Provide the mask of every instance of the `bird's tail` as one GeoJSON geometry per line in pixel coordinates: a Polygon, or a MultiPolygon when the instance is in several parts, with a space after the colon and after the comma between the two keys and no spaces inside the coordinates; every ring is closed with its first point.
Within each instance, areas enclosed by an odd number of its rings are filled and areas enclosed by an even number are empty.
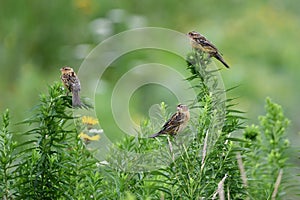
{"type": "Polygon", "coordinates": [[[218,53],[215,55],[215,58],[219,60],[226,68],[230,68],[228,64],[226,63],[222,56],[218,53]]]}
{"type": "Polygon", "coordinates": [[[159,132],[154,134],[148,137],[150,138],[154,138],[162,134],[163,134],[160,130],[159,132]]]}
{"type": "Polygon", "coordinates": [[[80,102],[79,90],[73,90],[72,93],[72,103],[73,107],[81,107],[82,105],[81,100],[80,102]]]}

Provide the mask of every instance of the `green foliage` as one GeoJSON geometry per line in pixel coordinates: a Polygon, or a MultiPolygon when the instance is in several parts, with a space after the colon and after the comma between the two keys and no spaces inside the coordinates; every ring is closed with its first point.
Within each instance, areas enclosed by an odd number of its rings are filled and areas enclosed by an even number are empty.
{"type": "Polygon", "coordinates": [[[216,74],[218,70],[209,69],[210,59],[202,52],[196,50],[187,57],[188,67],[192,74],[187,80],[195,82],[194,87],[198,93],[197,98],[191,108],[201,108],[201,113],[195,120],[187,134],[194,138],[188,146],[183,145],[181,149],[181,154],[170,166],[165,169],[159,169],[156,173],[161,174],[163,179],[161,186],[164,190],[167,198],[178,199],[178,198],[191,199],[212,198],[223,191],[218,190],[218,184],[221,184],[225,193],[229,194],[232,199],[240,199],[245,197],[244,189],[241,183],[239,170],[236,164],[236,155],[237,147],[230,136],[231,133],[242,128],[239,115],[235,115],[238,111],[228,109],[233,105],[226,105],[225,91],[220,84],[216,74]]]}
{"type": "MultiPolygon", "coordinates": [[[[285,132],[288,122],[283,115],[280,107],[267,99],[267,115],[261,118],[261,131],[267,134],[263,136],[257,126],[252,125],[244,130],[245,139],[236,138],[232,136],[236,131],[244,129],[242,112],[234,109],[233,99],[225,99],[225,92],[220,85],[216,74],[217,70],[209,70],[210,60],[202,52],[196,51],[188,56],[188,68],[192,74],[187,80],[191,81],[198,92],[198,97],[190,107],[194,109],[201,108],[201,114],[192,120],[190,127],[183,134],[190,138],[189,143],[180,143],[180,136],[175,138],[162,137],[152,140],[144,138],[128,136],[116,146],[127,153],[121,155],[118,151],[113,150],[107,164],[101,168],[104,172],[103,183],[109,186],[114,185],[114,187],[105,187],[104,191],[108,192],[110,198],[115,199],[131,198],[142,199],[195,199],[210,198],[215,199],[218,195],[232,199],[266,199],[271,198],[275,199],[277,195],[285,196],[281,189],[291,185],[286,181],[280,181],[282,174],[281,169],[288,169],[285,152],[289,146],[285,136],[285,132]],[[130,153],[140,153],[156,149],[158,150],[165,159],[171,161],[169,165],[148,171],[130,171],[130,167],[134,168],[139,161],[129,157],[130,153]],[[168,148],[167,138],[172,142],[173,151],[168,148]],[[116,188],[117,194],[113,193],[116,188]]],[[[156,129],[150,120],[146,120],[141,126],[140,136],[150,135],[156,129]]],[[[166,105],[161,103],[161,119],[166,119],[170,116],[166,110],[166,105]]],[[[154,160],[160,158],[154,156],[154,160]]]]}
{"type": "Polygon", "coordinates": [[[26,175],[29,178],[20,180],[19,185],[24,185],[18,189],[20,189],[20,193],[25,195],[20,198],[47,199],[52,199],[63,194],[66,189],[64,182],[60,181],[63,176],[68,176],[69,171],[66,171],[68,165],[67,152],[68,145],[67,141],[70,134],[75,132],[74,128],[70,127],[70,122],[73,118],[70,111],[66,112],[67,107],[69,106],[69,102],[62,98],[62,89],[58,83],[49,89],[49,96],[41,95],[40,99],[41,103],[35,108],[35,112],[31,119],[26,120],[22,123],[34,126],[34,127],[25,134],[33,138],[32,144],[34,145],[30,151],[24,155],[26,159],[21,161],[22,162],[18,170],[18,174],[24,176],[26,175]]]}
{"type": "Polygon", "coordinates": [[[17,144],[13,140],[13,136],[12,132],[9,131],[8,127],[10,123],[9,112],[7,109],[6,111],[2,116],[2,128],[0,132],[0,198],[3,199],[10,199],[13,195],[13,193],[15,188],[11,181],[15,178],[15,176],[12,172],[14,169],[16,161],[18,157],[18,156],[15,151],[17,144]]]}
{"type": "Polygon", "coordinates": [[[287,186],[292,186],[292,182],[284,181],[282,175],[287,172],[288,168],[287,162],[288,158],[289,141],[286,137],[286,129],[290,121],[284,116],[281,106],[273,102],[267,97],[266,104],[266,116],[259,116],[260,126],[253,125],[246,128],[244,132],[244,138],[248,141],[244,145],[247,149],[244,153],[243,157],[245,162],[244,163],[249,181],[248,189],[249,193],[253,199],[279,199],[283,197],[287,191],[287,186]],[[285,183],[283,186],[277,180],[285,183]]]}
{"type": "MultiPolygon", "coordinates": [[[[201,114],[192,119],[189,128],[175,138],[167,136],[154,139],[144,138],[139,136],[148,136],[157,129],[153,121],[147,120],[141,124],[141,132],[138,137],[127,136],[117,147],[122,153],[114,148],[108,159],[109,165],[102,168],[105,172],[104,180],[109,185],[114,185],[114,188],[105,188],[111,195],[115,189],[119,192],[111,198],[117,199],[126,198],[123,196],[129,192],[139,199],[149,198],[154,199],[164,198],[169,199],[189,199],[212,198],[218,194],[225,191],[232,199],[242,199],[246,197],[245,189],[240,178],[240,171],[237,165],[236,154],[239,148],[234,141],[239,139],[230,137],[231,133],[242,128],[242,117],[239,116],[240,112],[230,108],[233,106],[230,102],[226,105],[225,91],[220,84],[216,74],[219,70],[209,70],[210,59],[206,55],[201,52],[195,51],[188,56],[188,68],[192,74],[187,80],[192,81],[194,88],[198,93],[197,98],[190,107],[194,111],[201,110],[201,114]],[[146,167],[142,173],[140,168],[136,168],[139,163],[140,159],[132,159],[131,155],[137,155],[134,153],[146,153],[151,151],[152,163],[156,162],[156,168],[152,169],[146,167]],[[156,154],[152,153],[155,149],[161,154],[156,154]],[[172,150],[168,143],[169,139],[172,146],[172,150]],[[160,159],[165,161],[165,163],[159,163],[160,159]],[[222,186],[222,192],[218,185],[222,186]]],[[[167,120],[170,115],[166,109],[166,105],[162,103],[160,109],[160,115],[162,120],[167,120]]],[[[147,160],[151,165],[151,159],[147,160]]],[[[144,160],[147,155],[143,155],[144,160]]]]}
{"type": "MultiPolygon", "coordinates": [[[[197,98],[189,106],[192,113],[196,113],[190,121],[189,125],[184,132],[175,137],[169,136],[161,136],[155,139],[146,138],[161,126],[154,120],[145,120],[141,125],[141,130],[137,137],[127,136],[120,142],[112,147],[105,162],[98,163],[79,138],[80,131],[84,129],[79,116],[73,116],[70,97],[64,95],[64,91],[61,84],[56,83],[49,87],[49,93],[40,95],[40,103],[34,108],[32,117],[23,121],[30,129],[24,133],[15,133],[17,137],[26,136],[27,141],[19,144],[14,142],[12,132],[8,130],[10,120],[8,111],[3,114],[0,136],[0,174],[1,180],[0,184],[1,198],[6,199],[154,199],[275,199],[284,198],[288,187],[293,185],[282,177],[288,168],[287,159],[287,152],[289,144],[285,134],[289,121],[285,118],[281,107],[267,99],[266,109],[267,115],[260,117],[260,126],[255,125],[244,127],[244,120],[240,111],[234,109],[233,99],[226,99],[226,93],[218,78],[218,70],[210,69],[210,58],[201,52],[196,50],[187,56],[188,69],[192,75],[186,79],[192,83],[197,94],[197,98]],[[244,132],[244,139],[233,136],[239,132],[244,132]]],[[[160,107],[160,121],[165,121],[171,116],[166,104],[162,103],[160,107]]]]}
{"type": "Polygon", "coordinates": [[[2,151],[1,174],[3,181],[1,185],[1,190],[4,191],[3,196],[4,199],[84,199],[92,197],[97,198],[100,194],[97,187],[101,180],[100,174],[96,172],[96,161],[86,149],[82,142],[78,137],[78,133],[74,123],[74,119],[72,111],[70,108],[71,98],[63,95],[64,92],[61,84],[55,84],[49,87],[49,95],[42,94],[40,98],[40,104],[36,106],[32,117],[24,121],[23,124],[29,125],[31,129],[23,134],[17,134],[20,136],[28,135],[29,140],[17,146],[11,140],[12,135],[7,129],[9,120],[7,112],[3,118],[3,130],[1,133],[1,147],[2,151]],[[25,145],[27,148],[17,148],[25,145]],[[18,156],[16,161],[16,153],[18,156]],[[12,169],[12,163],[14,168],[12,169]]]}

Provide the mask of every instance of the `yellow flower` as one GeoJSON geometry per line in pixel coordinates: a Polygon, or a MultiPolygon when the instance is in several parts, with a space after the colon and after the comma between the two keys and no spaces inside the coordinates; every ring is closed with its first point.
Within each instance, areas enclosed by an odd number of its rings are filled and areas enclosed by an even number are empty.
{"type": "Polygon", "coordinates": [[[82,118],[82,122],[83,124],[92,125],[98,124],[98,120],[95,118],[88,116],[83,116],[82,118]]]}
{"type": "Polygon", "coordinates": [[[79,136],[80,138],[85,140],[88,141],[97,141],[101,138],[100,137],[99,135],[90,136],[82,132],[79,134],[79,136]]]}
{"type": "Polygon", "coordinates": [[[91,0],[75,0],[75,6],[79,9],[85,14],[90,14],[92,10],[92,5],[93,7],[91,0]]]}

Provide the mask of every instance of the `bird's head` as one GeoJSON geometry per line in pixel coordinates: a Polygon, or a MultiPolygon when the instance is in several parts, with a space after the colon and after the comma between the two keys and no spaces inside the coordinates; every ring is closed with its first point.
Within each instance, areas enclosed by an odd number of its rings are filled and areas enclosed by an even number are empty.
{"type": "Polygon", "coordinates": [[[177,111],[181,112],[185,112],[188,111],[188,106],[183,104],[178,104],[177,107],[177,111]]]}
{"type": "Polygon", "coordinates": [[[66,66],[64,67],[63,67],[60,69],[61,73],[67,73],[75,71],[73,69],[73,68],[66,66]]]}
{"type": "Polygon", "coordinates": [[[195,39],[203,37],[201,34],[195,31],[192,31],[187,34],[191,39],[195,39]]]}

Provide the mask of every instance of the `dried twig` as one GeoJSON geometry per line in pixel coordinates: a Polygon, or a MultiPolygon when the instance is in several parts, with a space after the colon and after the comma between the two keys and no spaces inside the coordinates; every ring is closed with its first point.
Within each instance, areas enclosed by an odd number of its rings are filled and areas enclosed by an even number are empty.
{"type": "Polygon", "coordinates": [[[222,180],[218,183],[218,188],[216,192],[214,194],[212,198],[213,200],[216,199],[217,194],[219,194],[219,199],[221,200],[225,200],[224,187],[224,183],[226,179],[228,176],[226,173],[222,180]]]}
{"type": "Polygon", "coordinates": [[[206,134],[206,136],[205,136],[203,148],[202,156],[201,167],[201,171],[203,169],[204,165],[204,163],[207,151],[207,145],[208,135],[209,133],[207,129],[206,134]]]}
{"type": "Polygon", "coordinates": [[[245,170],[242,159],[240,152],[239,151],[236,155],[237,160],[239,169],[241,174],[241,177],[243,182],[243,186],[246,188],[248,187],[247,180],[247,178],[245,170]]]}
{"type": "Polygon", "coordinates": [[[280,170],[276,180],[274,188],[272,195],[272,200],[275,200],[277,195],[281,180],[282,179],[283,171],[281,168],[280,170]]]}

